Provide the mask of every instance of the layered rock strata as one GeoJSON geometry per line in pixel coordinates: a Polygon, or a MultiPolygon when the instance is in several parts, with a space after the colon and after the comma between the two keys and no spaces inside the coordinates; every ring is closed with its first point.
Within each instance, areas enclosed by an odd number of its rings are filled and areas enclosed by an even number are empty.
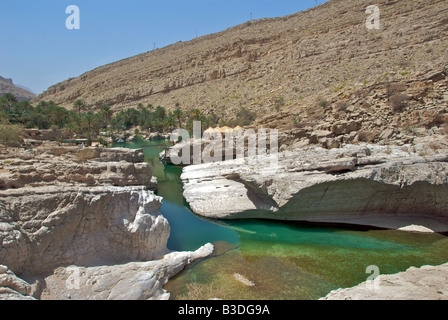
{"type": "Polygon", "coordinates": [[[65,147],[54,143],[45,143],[34,150],[16,150],[12,153],[5,152],[0,154],[0,189],[16,189],[26,187],[34,187],[54,185],[65,186],[126,186],[133,185],[154,186],[155,181],[152,176],[152,172],[148,163],[144,162],[143,150],[92,148],[65,147]]]}
{"type": "Polygon", "coordinates": [[[271,159],[262,156],[257,159],[246,158],[223,162],[190,166],[185,168],[181,177],[184,187],[184,196],[194,212],[205,217],[230,219],[241,218],[257,218],[319,222],[359,224],[398,229],[410,225],[420,225],[435,231],[448,231],[448,183],[447,179],[448,165],[448,156],[445,139],[437,140],[433,138],[433,145],[423,141],[414,145],[396,146],[380,146],[367,144],[349,145],[342,148],[329,150],[318,147],[310,147],[281,152],[278,156],[278,165],[272,165],[271,159]]]}
{"type": "Polygon", "coordinates": [[[4,150],[0,157],[0,277],[0,299],[166,299],[170,297],[162,287],[169,279],[193,261],[211,254],[213,247],[210,243],[194,252],[171,252],[166,248],[170,230],[168,222],[159,211],[162,200],[147,188],[155,184],[149,165],[143,162],[143,151],[137,150],[90,148],[80,149],[45,143],[33,151],[4,150]],[[73,274],[72,270],[76,271],[76,279],[71,278],[73,274]]]}
{"type": "Polygon", "coordinates": [[[161,258],[167,252],[166,245],[170,232],[168,222],[158,211],[162,201],[151,192],[138,187],[55,188],[49,187],[27,188],[0,192],[0,197],[2,204],[0,235],[2,246],[0,253],[0,261],[18,275],[26,271],[33,274],[43,274],[60,266],[75,265],[82,266],[107,265],[133,261],[144,261],[161,258]]]}
{"type": "Polygon", "coordinates": [[[3,265],[0,265],[0,300],[36,300],[31,295],[32,290],[32,286],[27,282],[23,280],[18,277],[7,267],[3,265]]]}

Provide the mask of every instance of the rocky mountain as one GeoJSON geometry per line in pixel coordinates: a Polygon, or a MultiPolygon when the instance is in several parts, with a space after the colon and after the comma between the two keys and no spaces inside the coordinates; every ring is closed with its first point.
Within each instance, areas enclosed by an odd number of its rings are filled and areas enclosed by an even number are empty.
{"type": "Polygon", "coordinates": [[[15,95],[19,100],[19,101],[26,100],[30,100],[36,97],[36,95],[20,86],[14,84],[12,79],[7,79],[0,76],[0,96],[2,96],[7,93],[11,93],[15,95]]]}
{"type": "Polygon", "coordinates": [[[375,2],[380,11],[380,29],[369,29],[366,25],[369,15],[366,2],[361,0],[331,0],[320,6],[284,17],[251,21],[217,33],[178,43],[97,68],[80,76],[55,85],[37,97],[34,101],[49,100],[70,108],[75,100],[82,99],[93,109],[107,104],[117,110],[149,103],[173,109],[178,102],[183,109],[200,108],[206,114],[215,113],[219,118],[232,119],[240,107],[245,107],[258,114],[257,126],[277,127],[290,134],[286,140],[290,142],[305,138],[315,142],[312,134],[315,129],[328,131],[324,137],[336,137],[354,132],[351,141],[360,133],[358,139],[374,142],[395,137],[404,128],[430,128],[435,124],[439,126],[446,121],[448,94],[447,69],[448,2],[441,0],[382,0],[375,2]],[[379,137],[387,129],[387,137],[379,137]]]}

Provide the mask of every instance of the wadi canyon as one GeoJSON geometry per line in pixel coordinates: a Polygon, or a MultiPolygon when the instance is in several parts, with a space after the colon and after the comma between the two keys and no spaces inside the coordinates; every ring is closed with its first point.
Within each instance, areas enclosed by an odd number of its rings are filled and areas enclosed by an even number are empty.
{"type": "MultiPolygon", "coordinates": [[[[448,2],[441,0],[381,0],[376,3],[382,13],[379,30],[366,28],[366,2],[359,0],[330,0],[319,6],[284,17],[249,21],[221,32],[178,43],[106,65],[54,85],[35,98],[32,102],[51,101],[70,109],[78,98],[85,102],[86,110],[98,110],[106,105],[117,111],[142,105],[163,106],[170,110],[178,107],[185,111],[198,108],[207,116],[214,114],[218,120],[231,120],[243,106],[256,114],[256,120],[242,130],[268,128],[278,130],[278,163],[273,167],[267,156],[244,158],[185,166],[181,175],[183,196],[195,215],[214,220],[256,219],[350,226],[361,225],[373,228],[446,234],[448,227],[448,74],[447,66],[448,2]]],[[[166,248],[171,226],[160,211],[163,199],[153,193],[158,184],[141,149],[68,147],[56,142],[40,141],[34,150],[0,150],[0,299],[167,299],[171,296],[163,287],[171,278],[193,262],[213,254],[214,247],[210,242],[195,251],[172,252],[166,248]],[[76,270],[80,287],[74,290],[66,288],[76,270]]],[[[383,276],[384,283],[397,284],[371,296],[363,284],[352,289],[332,291],[326,299],[420,298],[427,297],[446,298],[446,286],[436,279],[446,279],[446,264],[438,267],[412,268],[398,276],[383,276]],[[422,277],[430,277],[431,281],[421,282],[422,277]]]]}

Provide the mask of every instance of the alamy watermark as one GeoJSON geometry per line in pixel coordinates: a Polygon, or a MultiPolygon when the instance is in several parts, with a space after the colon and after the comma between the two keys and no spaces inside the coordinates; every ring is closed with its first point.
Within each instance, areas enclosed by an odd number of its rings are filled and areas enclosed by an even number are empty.
{"type": "MultiPolygon", "coordinates": [[[[75,29],[80,30],[80,10],[78,6],[74,5],[70,5],[66,7],[66,13],[71,15],[66,19],[66,28],[70,30],[75,29]]],[[[366,20],[365,24],[368,29],[380,29],[380,10],[378,6],[374,5],[371,5],[366,8],[366,14],[370,14],[366,20]]]]}
{"type": "MultiPolygon", "coordinates": [[[[79,30],[80,28],[80,10],[78,6],[74,5],[68,5],[66,9],[65,13],[70,15],[66,19],[65,25],[68,30],[74,30],[72,29],[79,30]]],[[[365,22],[367,29],[371,30],[375,29],[376,30],[380,29],[380,10],[378,6],[374,5],[371,5],[366,8],[366,14],[370,14],[367,18],[365,22]]]]}
{"type": "Polygon", "coordinates": [[[370,14],[367,18],[365,23],[368,30],[376,30],[380,29],[380,10],[378,6],[374,5],[371,5],[366,8],[366,14],[370,14]]]}
{"type": "Polygon", "coordinates": [[[72,29],[79,30],[80,28],[80,10],[78,6],[74,5],[71,5],[66,8],[66,14],[71,14],[66,18],[66,22],[65,24],[67,29],[70,30],[74,30],[72,29]]]}
{"type": "Polygon", "coordinates": [[[366,268],[366,274],[370,274],[366,281],[366,285],[368,290],[378,290],[380,286],[380,281],[378,277],[380,276],[380,271],[379,267],[375,265],[371,265],[366,268]]]}

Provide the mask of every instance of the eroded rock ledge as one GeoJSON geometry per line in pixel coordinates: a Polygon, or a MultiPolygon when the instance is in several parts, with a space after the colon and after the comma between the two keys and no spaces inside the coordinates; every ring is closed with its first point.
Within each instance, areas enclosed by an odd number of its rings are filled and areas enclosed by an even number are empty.
{"type": "Polygon", "coordinates": [[[148,163],[144,162],[144,155],[141,149],[136,150],[117,148],[83,148],[60,146],[55,143],[45,143],[33,150],[16,150],[8,152],[0,151],[0,190],[5,189],[54,185],[83,186],[119,186],[140,185],[154,188],[157,183],[152,176],[152,171],[148,163]]]}
{"type": "Polygon", "coordinates": [[[159,211],[162,199],[149,190],[155,184],[149,165],[143,162],[143,150],[88,148],[82,150],[50,144],[45,144],[33,151],[13,151],[1,153],[0,182],[0,299],[118,299],[122,300],[155,299],[166,299],[170,297],[162,287],[167,281],[194,260],[205,257],[212,253],[213,246],[208,244],[194,252],[170,252],[166,247],[170,232],[169,223],[159,211]],[[69,285],[75,269],[78,285],[74,288],[69,285]]]}
{"type": "Polygon", "coordinates": [[[184,195],[194,212],[203,216],[222,219],[251,218],[358,224],[398,229],[410,225],[418,225],[439,232],[448,230],[448,150],[446,140],[431,137],[432,142],[424,141],[418,142],[414,145],[394,146],[383,146],[364,144],[347,146],[329,150],[317,147],[310,147],[283,152],[279,154],[278,165],[273,167],[268,160],[262,158],[255,165],[244,159],[185,167],[181,177],[184,185],[184,195]]]}
{"type": "Polygon", "coordinates": [[[161,198],[157,197],[150,191],[145,190],[141,187],[56,188],[46,187],[42,188],[11,190],[0,192],[2,204],[0,219],[0,237],[2,244],[0,255],[0,262],[6,265],[16,274],[27,272],[34,274],[43,274],[60,266],[75,265],[79,266],[108,265],[132,261],[146,261],[160,258],[167,253],[166,245],[170,232],[168,222],[158,211],[161,204],[161,198]]]}

